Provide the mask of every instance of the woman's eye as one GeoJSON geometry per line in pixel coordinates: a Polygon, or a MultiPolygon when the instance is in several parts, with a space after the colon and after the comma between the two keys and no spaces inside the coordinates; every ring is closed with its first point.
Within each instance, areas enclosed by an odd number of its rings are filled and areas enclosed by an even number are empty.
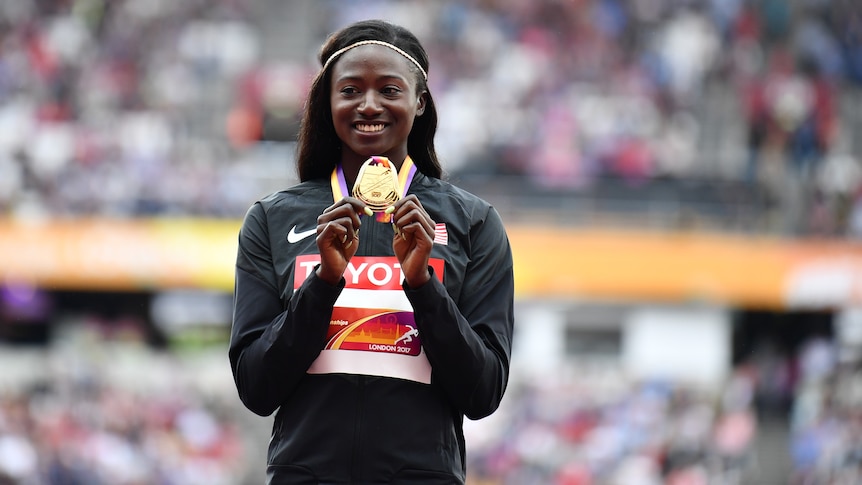
{"type": "Polygon", "coordinates": [[[340,91],[342,94],[349,95],[355,94],[359,92],[357,88],[350,86],[349,86],[342,88],[340,91]]]}

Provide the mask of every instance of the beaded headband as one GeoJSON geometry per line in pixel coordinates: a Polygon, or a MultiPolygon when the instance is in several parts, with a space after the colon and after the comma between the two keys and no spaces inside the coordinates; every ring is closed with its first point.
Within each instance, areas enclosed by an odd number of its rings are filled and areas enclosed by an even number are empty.
{"type": "Polygon", "coordinates": [[[372,44],[373,45],[379,45],[387,47],[397,52],[413,63],[419,70],[422,74],[424,79],[427,81],[428,77],[427,73],[417,60],[405,51],[392,44],[383,41],[375,40],[363,40],[347,46],[336,51],[329,57],[323,65],[322,71],[325,71],[330,64],[338,57],[347,51],[359,46],[372,44]]]}

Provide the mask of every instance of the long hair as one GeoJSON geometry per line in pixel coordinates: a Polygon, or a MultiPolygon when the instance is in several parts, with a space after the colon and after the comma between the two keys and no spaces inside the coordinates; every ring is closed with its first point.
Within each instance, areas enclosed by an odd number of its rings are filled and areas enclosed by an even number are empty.
{"type": "MultiPolygon", "coordinates": [[[[301,181],[323,178],[328,178],[340,159],[341,142],[335,131],[331,114],[330,95],[330,66],[318,73],[312,83],[304,109],[298,140],[297,170],[301,181]]],[[[427,53],[413,33],[402,27],[380,20],[368,20],[355,23],[329,36],[318,55],[322,67],[333,53],[342,48],[364,40],[375,40],[387,42],[407,52],[428,72],[429,65],[427,53]]],[[[438,178],[442,177],[442,169],[437,157],[434,141],[437,125],[437,112],[426,81],[418,69],[413,68],[416,73],[417,92],[426,91],[426,104],[424,113],[416,118],[408,138],[407,150],[418,170],[427,176],[438,178]]]]}

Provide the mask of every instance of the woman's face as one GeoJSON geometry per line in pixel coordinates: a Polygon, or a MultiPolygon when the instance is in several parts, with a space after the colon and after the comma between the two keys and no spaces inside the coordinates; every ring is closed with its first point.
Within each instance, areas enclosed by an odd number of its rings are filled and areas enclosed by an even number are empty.
{"type": "Polygon", "coordinates": [[[330,98],[331,112],[335,131],[342,143],[342,162],[352,161],[361,163],[370,156],[385,156],[399,165],[407,156],[407,140],[416,116],[421,115],[425,107],[425,94],[416,92],[416,73],[410,69],[410,61],[386,46],[372,45],[355,47],[344,54],[332,65],[330,98]]]}

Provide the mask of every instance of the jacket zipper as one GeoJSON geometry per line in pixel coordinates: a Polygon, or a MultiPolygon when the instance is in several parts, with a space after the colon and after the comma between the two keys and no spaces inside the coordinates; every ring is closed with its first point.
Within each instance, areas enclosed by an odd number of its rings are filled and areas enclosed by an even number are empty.
{"type": "Polygon", "coordinates": [[[359,480],[355,483],[362,483],[364,472],[362,465],[364,460],[363,454],[362,423],[364,412],[364,397],[366,380],[365,376],[357,376],[357,388],[356,395],[357,395],[355,411],[355,419],[353,443],[351,454],[351,471],[350,476],[355,480],[359,480]]]}

